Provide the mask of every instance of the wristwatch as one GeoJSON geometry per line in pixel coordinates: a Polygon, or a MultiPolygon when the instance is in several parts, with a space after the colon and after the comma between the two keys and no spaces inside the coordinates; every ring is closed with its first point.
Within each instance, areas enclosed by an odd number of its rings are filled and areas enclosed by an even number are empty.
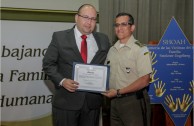
{"type": "Polygon", "coordinates": [[[120,89],[117,89],[117,93],[116,97],[118,98],[121,97],[121,94],[119,93],[120,89]]]}

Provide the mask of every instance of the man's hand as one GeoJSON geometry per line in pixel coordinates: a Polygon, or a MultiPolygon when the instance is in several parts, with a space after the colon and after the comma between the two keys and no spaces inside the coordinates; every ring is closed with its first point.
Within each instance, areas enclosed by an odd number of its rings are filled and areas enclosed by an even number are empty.
{"type": "Polygon", "coordinates": [[[191,95],[190,97],[188,93],[187,97],[184,93],[183,98],[181,103],[180,98],[178,98],[178,102],[180,107],[180,109],[182,112],[186,112],[189,107],[192,103],[192,100],[189,104],[190,99],[191,101],[191,95]]]}
{"type": "Polygon", "coordinates": [[[157,97],[160,97],[165,93],[166,89],[164,89],[165,83],[162,84],[162,81],[158,81],[157,87],[155,83],[154,84],[155,89],[155,93],[157,97]]]}
{"type": "Polygon", "coordinates": [[[79,83],[73,80],[69,79],[65,79],[62,84],[62,86],[70,92],[75,92],[78,87],[79,83]]]}
{"type": "Polygon", "coordinates": [[[164,102],[169,108],[172,112],[175,112],[178,108],[178,99],[176,99],[176,105],[173,100],[172,95],[168,96],[168,94],[165,98],[166,102],[165,100],[164,102]]]}
{"type": "Polygon", "coordinates": [[[103,95],[110,98],[115,97],[117,95],[117,91],[115,89],[111,89],[101,94],[103,95]]]}

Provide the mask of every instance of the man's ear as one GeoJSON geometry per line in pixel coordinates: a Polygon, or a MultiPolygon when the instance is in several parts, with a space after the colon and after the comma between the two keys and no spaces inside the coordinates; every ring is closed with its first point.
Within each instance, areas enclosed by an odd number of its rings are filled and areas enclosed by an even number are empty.
{"type": "Polygon", "coordinates": [[[131,31],[133,32],[135,29],[135,25],[133,25],[135,24],[131,25],[131,31]]]}

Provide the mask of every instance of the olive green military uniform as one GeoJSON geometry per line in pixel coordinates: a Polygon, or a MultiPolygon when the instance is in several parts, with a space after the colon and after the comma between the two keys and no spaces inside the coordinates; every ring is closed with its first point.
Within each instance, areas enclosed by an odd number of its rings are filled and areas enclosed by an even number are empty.
{"type": "MultiPolygon", "coordinates": [[[[114,46],[111,47],[108,54],[106,59],[105,64],[110,65],[110,79],[109,84],[110,82],[110,88],[117,89],[121,89],[131,84],[139,78],[152,72],[151,60],[149,52],[147,47],[138,41],[132,36],[131,36],[127,43],[124,45],[117,41],[114,46]]],[[[146,89],[140,92],[142,93],[142,97],[136,96],[136,93],[132,93],[125,97],[119,98],[113,98],[111,101],[111,126],[146,126],[150,125],[149,118],[150,120],[150,100],[146,89]]]]}

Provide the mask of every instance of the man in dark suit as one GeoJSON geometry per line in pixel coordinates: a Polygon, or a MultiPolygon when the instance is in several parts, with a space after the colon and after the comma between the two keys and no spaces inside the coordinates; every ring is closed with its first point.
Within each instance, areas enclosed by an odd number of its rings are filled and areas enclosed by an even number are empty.
{"type": "Polygon", "coordinates": [[[84,63],[80,53],[81,49],[81,44],[82,38],[79,36],[86,35],[87,37],[87,63],[94,64],[104,64],[110,44],[107,36],[101,33],[95,32],[94,31],[96,24],[97,13],[95,7],[89,4],[84,4],[78,9],[78,13],[75,15],[75,19],[76,25],[71,29],[63,31],[54,32],[53,37],[52,35],[52,40],[44,57],[43,62],[43,69],[50,78],[55,85],[56,89],[53,100],[52,104],[53,124],[55,126],[99,126],[99,117],[100,109],[102,102],[102,95],[99,93],[93,93],[77,91],[79,84],[80,83],[73,80],[72,75],[73,62],[77,62],[84,63]]]}

